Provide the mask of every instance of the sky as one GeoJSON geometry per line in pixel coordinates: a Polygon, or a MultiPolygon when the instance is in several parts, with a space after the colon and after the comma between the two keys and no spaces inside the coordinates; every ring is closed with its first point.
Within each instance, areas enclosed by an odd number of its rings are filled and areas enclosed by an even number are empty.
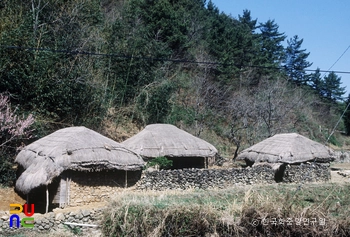
{"type": "MultiPolygon", "coordinates": [[[[338,62],[331,68],[331,71],[341,71],[350,72],[350,0],[253,0],[211,0],[221,11],[235,18],[243,14],[244,9],[250,10],[252,19],[257,19],[258,23],[264,23],[269,20],[275,20],[279,28],[279,32],[284,33],[287,37],[285,41],[285,47],[287,44],[287,40],[295,35],[304,40],[300,49],[306,49],[310,54],[307,60],[314,64],[307,69],[314,69],[319,68],[322,70],[327,70],[339,59],[338,62]],[[338,58],[345,52],[341,59],[338,58]]],[[[350,92],[350,73],[346,74],[337,73],[342,82],[341,86],[346,88],[346,93],[343,97],[347,97],[350,92]]]]}

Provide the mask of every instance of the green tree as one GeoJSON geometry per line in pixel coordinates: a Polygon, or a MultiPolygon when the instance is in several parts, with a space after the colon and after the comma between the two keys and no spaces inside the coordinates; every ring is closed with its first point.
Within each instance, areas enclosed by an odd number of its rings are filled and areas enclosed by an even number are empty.
{"type": "Polygon", "coordinates": [[[323,81],[321,77],[320,69],[318,67],[315,72],[310,75],[310,85],[313,90],[315,90],[315,91],[318,95],[322,95],[322,93],[324,85],[323,81]]]}
{"type": "Polygon", "coordinates": [[[90,19],[86,14],[91,10],[95,11],[97,1],[88,1],[74,5],[75,1],[68,1],[64,3],[57,1],[49,1],[44,4],[40,1],[24,1],[14,8],[21,17],[10,27],[6,27],[1,33],[0,45],[21,46],[17,48],[0,48],[0,91],[8,91],[16,96],[17,102],[21,104],[25,110],[30,111],[56,122],[79,125],[88,119],[100,117],[96,115],[102,111],[99,101],[100,87],[93,79],[93,62],[89,60],[84,60],[82,55],[73,52],[77,50],[85,50],[85,47],[92,47],[91,40],[85,38],[90,33],[90,29],[100,21],[90,19]],[[36,50],[35,48],[44,48],[49,50],[36,50]]]}
{"type": "Polygon", "coordinates": [[[333,102],[340,101],[342,100],[342,96],[345,94],[345,87],[341,87],[342,82],[341,81],[341,77],[337,76],[334,72],[330,72],[327,76],[324,77],[323,84],[322,92],[321,92],[324,98],[328,99],[328,100],[333,102]]]}
{"type": "Polygon", "coordinates": [[[303,42],[303,39],[299,39],[297,35],[294,36],[294,37],[287,41],[288,45],[285,51],[286,51],[285,56],[285,65],[286,72],[290,80],[294,81],[297,85],[301,85],[302,84],[306,85],[309,80],[309,75],[306,74],[305,69],[311,66],[312,64],[307,61],[307,57],[308,57],[310,53],[305,53],[306,49],[301,49],[301,46],[303,42]]]}
{"type": "Polygon", "coordinates": [[[261,56],[259,65],[267,67],[265,72],[271,72],[271,68],[279,67],[285,56],[284,53],[284,48],[282,44],[286,37],[284,34],[279,32],[279,27],[274,20],[269,20],[264,23],[260,23],[259,29],[261,30],[260,36],[261,52],[261,56]]]}
{"type": "Polygon", "coordinates": [[[253,20],[251,16],[251,12],[247,10],[243,10],[243,15],[238,17],[240,23],[241,23],[238,29],[237,33],[240,51],[239,50],[240,55],[238,55],[238,64],[240,68],[240,87],[244,83],[249,86],[258,84],[259,80],[259,76],[256,74],[257,70],[255,70],[254,66],[258,66],[260,62],[260,55],[259,34],[255,32],[258,27],[257,24],[257,19],[253,20]],[[247,74],[249,76],[243,76],[247,74]]]}
{"type": "Polygon", "coordinates": [[[112,56],[104,59],[105,66],[106,89],[109,101],[107,107],[124,106],[132,103],[143,87],[152,83],[158,76],[159,71],[157,69],[164,63],[160,59],[170,57],[171,51],[167,44],[158,39],[157,35],[153,34],[152,27],[144,22],[146,17],[142,9],[143,2],[137,1],[132,1],[121,10],[121,19],[116,19],[106,31],[106,51],[112,56]]]}
{"type": "Polygon", "coordinates": [[[244,11],[243,9],[243,13],[242,17],[240,14],[238,18],[241,23],[246,26],[250,29],[251,33],[255,33],[255,31],[257,28],[257,19],[253,20],[251,16],[251,12],[249,10],[245,9],[244,11]]]}
{"type": "Polygon", "coordinates": [[[235,57],[237,58],[236,63],[242,70],[242,67],[247,67],[255,64],[255,59],[259,51],[258,44],[258,35],[255,33],[257,20],[252,20],[250,11],[244,10],[242,16],[239,16],[239,20],[240,24],[238,23],[236,36],[237,40],[237,46],[236,48],[238,52],[235,53],[235,57]]]}
{"type": "Polygon", "coordinates": [[[167,115],[168,115],[171,109],[171,105],[170,101],[169,101],[175,88],[175,86],[170,82],[165,81],[148,89],[144,89],[140,94],[138,98],[138,110],[142,113],[142,117],[143,123],[147,124],[158,123],[164,123],[167,115]]]}
{"type": "Polygon", "coordinates": [[[248,22],[249,20],[249,12],[245,12],[242,19],[243,23],[223,13],[219,13],[218,9],[210,0],[207,7],[208,16],[207,23],[207,32],[204,37],[208,45],[208,52],[217,62],[221,62],[216,67],[214,71],[216,78],[225,85],[234,85],[238,78],[237,75],[240,70],[251,63],[254,52],[253,48],[254,44],[252,34],[252,25],[253,21],[248,22]]]}

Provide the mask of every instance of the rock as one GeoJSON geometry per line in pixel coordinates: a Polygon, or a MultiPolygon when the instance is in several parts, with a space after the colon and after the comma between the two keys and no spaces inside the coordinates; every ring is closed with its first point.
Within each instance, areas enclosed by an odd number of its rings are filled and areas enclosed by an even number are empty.
{"type": "Polygon", "coordinates": [[[90,215],[90,211],[88,210],[84,210],[86,209],[82,210],[81,214],[85,217],[89,216],[90,215]]]}
{"type": "Polygon", "coordinates": [[[57,221],[60,221],[65,219],[65,217],[63,213],[57,213],[55,217],[56,222],[57,221]]]}

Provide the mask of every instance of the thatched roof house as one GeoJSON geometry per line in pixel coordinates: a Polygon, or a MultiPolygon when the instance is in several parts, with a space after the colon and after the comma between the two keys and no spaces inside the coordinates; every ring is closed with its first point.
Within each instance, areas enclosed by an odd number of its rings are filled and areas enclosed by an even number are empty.
{"type": "Polygon", "coordinates": [[[213,160],[218,150],[211,144],[180,129],[173,125],[167,124],[153,124],[147,126],[140,132],[134,136],[122,142],[122,144],[140,154],[146,159],[150,159],[163,156],[173,160],[173,168],[201,168],[206,167],[211,158],[213,160]]]}
{"type": "Polygon", "coordinates": [[[334,154],[332,150],[323,144],[313,141],[297,133],[286,133],[284,134],[278,134],[264,140],[244,150],[238,155],[237,160],[245,160],[246,164],[250,166],[254,166],[263,165],[271,167],[275,173],[275,179],[277,182],[284,180],[286,166],[289,164],[299,164],[311,161],[314,161],[320,163],[329,162],[334,160],[334,154]]]}
{"type": "Polygon", "coordinates": [[[244,150],[238,155],[237,160],[245,160],[248,165],[251,165],[255,163],[277,163],[296,164],[315,160],[318,162],[329,162],[334,160],[333,153],[331,149],[324,145],[320,143],[311,140],[303,136],[296,133],[286,133],[284,134],[278,134],[264,140],[244,150]]]}
{"type": "MultiPolygon", "coordinates": [[[[41,186],[46,186],[53,182],[55,178],[61,176],[61,185],[64,178],[64,186],[67,186],[66,181],[71,179],[66,171],[76,171],[81,172],[79,176],[84,176],[85,180],[90,174],[81,171],[95,172],[96,171],[113,171],[117,170],[130,171],[141,170],[144,165],[144,161],[137,153],[110,139],[96,132],[84,127],[69,127],[57,131],[32,143],[24,148],[18,155],[15,160],[24,170],[16,182],[16,189],[22,193],[27,194],[32,190],[41,186]]],[[[59,203],[69,202],[69,197],[62,197],[61,195],[59,203]]],[[[58,195],[62,194],[62,186],[58,191],[58,195]]],[[[109,177],[112,179],[118,177],[109,177]]],[[[64,188],[69,190],[69,187],[64,188]]]]}

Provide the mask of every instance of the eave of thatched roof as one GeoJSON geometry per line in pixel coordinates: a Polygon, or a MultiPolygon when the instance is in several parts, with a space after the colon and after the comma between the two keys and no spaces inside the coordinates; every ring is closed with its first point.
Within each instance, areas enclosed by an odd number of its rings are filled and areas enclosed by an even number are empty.
{"type": "Polygon", "coordinates": [[[123,142],[122,144],[143,156],[148,158],[164,156],[171,157],[213,157],[217,153],[217,149],[213,145],[180,129],[173,125],[167,124],[153,124],[147,126],[139,133],[123,142]]]}
{"type": "Polygon", "coordinates": [[[326,146],[317,142],[311,140],[301,135],[294,133],[287,133],[285,134],[278,134],[254,145],[244,150],[238,155],[237,160],[245,160],[251,163],[257,162],[280,163],[286,163],[290,164],[316,160],[318,162],[329,162],[334,160],[334,156],[332,150],[326,146]]]}
{"type": "Polygon", "coordinates": [[[65,170],[72,169],[70,170],[90,171],[110,169],[129,170],[139,170],[144,166],[144,162],[138,154],[118,143],[98,133],[84,127],[69,127],[57,131],[45,137],[40,139],[25,147],[18,155],[15,161],[25,168],[25,170],[18,179],[16,183],[16,189],[26,194],[32,189],[41,185],[50,183],[54,177],[58,176],[65,170]]]}

